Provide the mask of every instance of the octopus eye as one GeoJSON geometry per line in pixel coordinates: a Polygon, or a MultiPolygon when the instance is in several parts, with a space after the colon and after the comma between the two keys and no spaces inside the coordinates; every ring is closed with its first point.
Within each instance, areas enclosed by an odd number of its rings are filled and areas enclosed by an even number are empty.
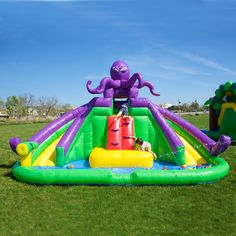
{"type": "Polygon", "coordinates": [[[127,67],[124,66],[120,68],[121,73],[122,72],[126,72],[127,68],[127,67]]]}
{"type": "Polygon", "coordinates": [[[113,65],[112,70],[116,71],[120,71],[119,70],[115,65],[114,67],[113,65]]]}

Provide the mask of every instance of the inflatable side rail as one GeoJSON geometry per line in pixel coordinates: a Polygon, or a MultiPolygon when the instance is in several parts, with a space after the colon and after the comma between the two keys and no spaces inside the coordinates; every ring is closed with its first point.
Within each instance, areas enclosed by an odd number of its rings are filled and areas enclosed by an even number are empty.
{"type": "Polygon", "coordinates": [[[180,139],[176,134],[172,128],[170,126],[165,120],[161,114],[156,106],[149,102],[148,107],[152,113],[152,114],[156,121],[160,126],[167,139],[169,142],[173,152],[175,155],[175,157],[177,165],[181,166],[186,164],[185,157],[185,153],[184,155],[185,149],[184,145],[180,139]]]}
{"type": "Polygon", "coordinates": [[[68,112],[51,123],[37,133],[26,142],[22,142],[20,138],[14,137],[9,140],[9,143],[12,150],[21,157],[21,165],[29,165],[32,161],[32,152],[50,136],[69,122],[74,121],[67,132],[66,132],[61,141],[58,145],[59,149],[57,151],[59,155],[59,163],[60,161],[60,157],[63,158],[66,154],[73,139],[73,133],[78,131],[78,130],[91,109],[95,106],[112,106],[112,99],[106,98],[108,99],[93,98],[90,102],[79,107],[73,110],[68,112]]]}
{"type": "Polygon", "coordinates": [[[147,107],[151,112],[154,118],[159,125],[166,137],[168,141],[175,156],[176,164],[180,166],[185,165],[186,163],[184,151],[185,153],[185,150],[184,145],[180,139],[176,134],[172,128],[170,126],[165,120],[158,109],[158,107],[151,103],[148,99],[144,98],[134,99],[136,98],[131,98],[130,101],[131,107],[147,107]]]}
{"type": "Polygon", "coordinates": [[[70,148],[75,137],[80,128],[87,116],[90,112],[95,106],[106,107],[111,107],[112,105],[112,99],[108,98],[104,99],[98,98],[94,98],[87,104],[83,106],[80,113],[75,119],[71,125],[65,133],[62,138],[58,144],[56,148],[56,157],[57,155],[56,163],[59,167],[64,165],[66,160],[66,156],[68,156],[70,148]]]}
{"type": "Polygon", "coordinates": [[[88,105],[86,104],[68,112],[51,123],[37,133],[32,137],[31,137],[29,141],[38,142],[36,143],[40,144],[45,140],[52,134],[57,130],[70,121],[76,117],[80,113],[84,106],[88,105]]]}
{"type": "MultiPolygon", "coordinates": [[[[79,107],[74,110],[68,112],[51,123],[37,133],[32,137],[29,139],[28,143],[31,144],[33,143],[39,145],[43,142],[51,135],[59,129],[64,125],[74,119],[81,111],[85,105],[84,105],[80,107],[79,107]]],[[[17,154],[21,156],[17,151],[17,146],[22,143],[21,139],[16,137],[14,137],[9,140],[10,148],[17,154]]],[[[35,145],[34,145],[35,147],[37,146],[35,145]]],[[[28,142],[23,142],[26,143],[28,142]]]]}
{"type": "Polygon", "coordinates": [[[216,156],[221,153],[225,151],[231,143],[231,141],[230,137],[224,136],[220,137],[219,141],[217,143],[211,139],[198,129],[194,126],[179,116],[167,110],[157,106],[162,115],[173,122],[177,124],[185,130],[187,131],[201,144],[209,151],[211,155],[216,156]]]}
{"type": "MultiPolygon", "coordinates": [[[[69,122],[77,116],[81,111],[86,104],[73,110],[68,112],[51,123],[37,133],[32,137],[29,140],[29,142],[34,142],[38,144],[39,145],[44,141],[52,134],[57,130],[67,123],[69,122]]],[[[10,146],[13,151],[16,152],[16,148],[19,143],[21,143],[21,139],[19,138],[13,137],[15,138],[11,138],[9,141],[10,146]]]]}
{"type": "Polygon", "coordinates": [[[89,104],[82,108],[80,115],[77,117],[75,119],[71,125],[65,133],[62,138],[59,142],[56,148],[57,157],[56,162],[58,166],[60,166],[64,165],[64,160],[69,148],[69,147],[84,121],[86,117],[89,113],[93,107],[89,104]]]}

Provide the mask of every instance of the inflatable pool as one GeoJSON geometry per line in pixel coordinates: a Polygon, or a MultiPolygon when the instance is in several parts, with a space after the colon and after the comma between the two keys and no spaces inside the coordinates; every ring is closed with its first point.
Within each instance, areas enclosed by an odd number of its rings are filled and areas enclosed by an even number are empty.
{"type": "Polygon", "coordinates": [[[169,184],[174,185],[206,183],[216,181],[226,176],[229,171],[229,164],[218,156],[230,145],[230,139],[226,136],[220,136],[219,141],[215,142],[191,124],[179,116],[153,103],[146,98],[138,98],[138,90],[146,86],[154,96],[158,96],[152,84],[142,78],[141,74],[137,73],[130,77],[128,65],[121,61],[117,61],[111,66],[110,77],[103,78],[98,87],[94,89],[91,88],[91,81],[87,81],[87,90],[93,94],[103,93],[103,97],[96,97],[86,104],[68,112],[42,129],[27,141],[22,142],[20,138],[10,138],[10,145],[13,151],[20,156],[21,160],[13,166],[13,175],[20,181],[36,184],[71,184],[94,185],[164,185],[169,184]],[[136,137],[140,138],[150,145],[151,151],[136,149],[136,137]],[[127,104],[128,110],[128,116],[116,116],[123,104],[127,104]]]}

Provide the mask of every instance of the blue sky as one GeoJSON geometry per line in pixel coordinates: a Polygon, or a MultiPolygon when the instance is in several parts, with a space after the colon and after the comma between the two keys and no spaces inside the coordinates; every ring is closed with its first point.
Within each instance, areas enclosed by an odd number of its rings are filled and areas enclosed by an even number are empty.
{"type": "Polygon", "coordinates": [[[85,84],[88,79],[93,81],[92,85],[97,86],[102,77],[109,75],[109,69],[114,60],[120,59],[127,62],[132,73],[138,72],[142,73],[145,79],[153,83],[156,89],[162,96],[152,98],[147,89],[143,89],[139,96],[147,96],[157,103],[177,103],[179,98],[182,102],[191,102],[196,99],[201,103],[211,96],[219,85],[227,81],[236,81],[236,1],[230,0],[151,0],[141,1],[109,0],[49,1],[4,1],[0,1],[0,97],[4,99],[11,95],[21,95],[25,93],[33,93],[36,97],[43,96],[56,96],[61,103],[69,103],[75,105],[83,104],[93,97],[86,91],[85,84]]]}

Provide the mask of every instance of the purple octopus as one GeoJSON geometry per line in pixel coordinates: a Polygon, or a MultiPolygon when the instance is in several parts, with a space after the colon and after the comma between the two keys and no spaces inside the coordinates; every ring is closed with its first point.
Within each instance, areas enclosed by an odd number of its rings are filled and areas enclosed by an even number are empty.
{"type": "Polygon", "coordinates": [[[93,94],[98,94],[103,93],[104,97],[107,98],[114,98],[112,97],[121,98],[125,97],[132,98],[136,98],[138,95],[138,90],[146,86],[148,87],[152,95],[156,96],[160,95],[154,91],[154,87],[153,86],[150,82],[143,80],[142,75],[139,73],[134,73],[130,78],[130,72],[128,67],[126,63],[122,61],[115,61],[111,67],[110,72],[110,76],[112,77],[106,77],[101,80],[100,84],[97,88],[93,89],[91,89],[91,85],[92,81],[89,80],[86,85],[88,91],[93,94]]]}

